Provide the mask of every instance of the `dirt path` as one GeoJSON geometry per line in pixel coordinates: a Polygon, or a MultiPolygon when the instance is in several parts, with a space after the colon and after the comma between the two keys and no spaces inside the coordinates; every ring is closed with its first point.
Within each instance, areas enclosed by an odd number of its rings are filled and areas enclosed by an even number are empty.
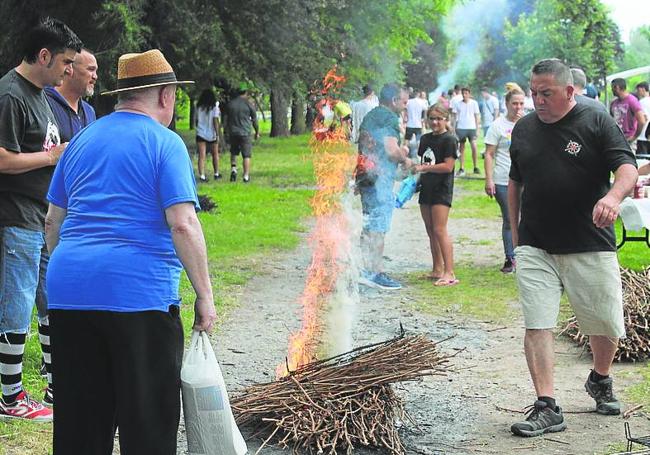
{"type": "MultiPolygon", "coordinates": [[[[624,441],[623,420],[619,417],[606,417],[593,413],[594,404],[584,391],[583,384],[590,368],[590,358],[561,338],[556,345],[557,360],[556,377],[557,399],[566,411],[567,431],[544,438],[521,439],[508,432],[510,424],[522,418],[522,414],[498,408],[518,410],[532,403],[534,397],[524,358],[522,343],[523,330],[520,319],[507,328],[484,322],[464,320],[452,314],[445,318],[436,318],[416,311],[408,288],[396,292],[380,291],[363,288],[352,331],[355,346],[388,339],[396,335],[400,321],[408,331],[426,334],[435,340],[456,336],[441,347],[448,352],[464,349],[452,362],[459,370],[447,377],[437,377],[400,387],[408,410],[422,428],[402,431],[408,454],[454,454],[487,453],[510,454],[588,454],[603,453],[609,443],[624,441]]],[[[297,301],[303,287],[311,253],[304,241],[299,248],[289,254],[270,258],[263,271],[248,283],[241,297],[240,306],[230,313],[213,339],[229,389],[233,391],[255,382],[267,381],[273,378],[275,366],[286,356],[288,334],[299,326],[297,301]]],[[[420,219],[417,204],[411,202],[406,209],[396,211],[392,229],[386,243],[386,269],[390,274],[427,270],[430,266],[426,235],[420,219]]],[[[496,221],[476,220],[450,220],[450,231],[454,237],[457,261],[497,265],[501,259],[500,226],[496,221]]],[[[616,391],[638,380],[638,367],[631,365],[615,365],[616,391]]],[[[641,415],[630,420],[635,434],[650,435],[650,421],[641,415]]],[[[291,453],[271,447],[264,447],[262,454],[291,453]]],[[[186,453],[186,444],[182,432],[178,453],[186,453]]],[[[250,453],[255,453],[260,441],[248,441],[250,453]]],[[[513,312],[520,312],[514,301],[513,312]]],[[[371,453],[366,450],[357,450],[359,454],[371,453]]]]}

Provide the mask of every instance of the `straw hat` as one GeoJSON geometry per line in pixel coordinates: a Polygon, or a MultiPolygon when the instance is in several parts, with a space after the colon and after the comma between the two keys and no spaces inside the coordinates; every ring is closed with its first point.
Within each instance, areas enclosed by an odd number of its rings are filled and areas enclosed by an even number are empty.
{"type": "Polygon", "coordinates": [[[171,66],[167,61],[161,51],[157,49],[153,49],[142,53],[131,53],[120,56],[118,63],[118,72],[117,89],[101,93],[101,95],[110,95],[126,91],[158,86],[173,84],[191,84],[195,81],[178,81],[174,72],[171,66]]]}

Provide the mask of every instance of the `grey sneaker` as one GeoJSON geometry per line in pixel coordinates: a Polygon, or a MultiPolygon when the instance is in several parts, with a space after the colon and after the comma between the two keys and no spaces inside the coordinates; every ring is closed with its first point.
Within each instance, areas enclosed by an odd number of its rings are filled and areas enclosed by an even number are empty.
{"type": "Polygon", "coordinates": [[[547,403],[538,399],[528,410],[526,420],[516,423],[511,426],[512,433],[519,436],[528,437],[538,436],[547,433],[564,431],[566,428],[561,408],[558,406],[556,411],[549,408],[547,403]]]}
{"type": "Polygon", "coordinates": [[[596,382],[591,380],[589,376],[585,384],[585,389],[590,396],[595,399],[597,407],[596,409],[597,413],[605,415],[616,415],[620,414],[621,405],[613,393],[613,379],[609,377],[596,382]]]}
{"type": "Polygon", "coordinates": [[[465,176],[465,170],[462,168],[461,168],[457,171],[456,176],[462,177],[460,176],[465,176]]]}

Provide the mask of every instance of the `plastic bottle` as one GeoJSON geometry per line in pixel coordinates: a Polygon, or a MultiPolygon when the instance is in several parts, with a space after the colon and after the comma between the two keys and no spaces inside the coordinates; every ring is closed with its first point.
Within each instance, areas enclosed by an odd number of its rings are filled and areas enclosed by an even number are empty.
{"type": "Polygon", "coordinates": [[[401,184],[396,198],[395,205],[396,208],[402,208],[405,203],[412,198],[415,192],[417,185],[418,177],[414,175],[410,175],[403,180],[401,184]]]}

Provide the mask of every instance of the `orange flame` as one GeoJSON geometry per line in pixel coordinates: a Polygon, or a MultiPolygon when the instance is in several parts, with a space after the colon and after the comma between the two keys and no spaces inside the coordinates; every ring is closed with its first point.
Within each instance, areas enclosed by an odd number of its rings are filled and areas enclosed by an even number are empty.
{"type": "MultiPolygon", "coordinates": [[[[314,163],[314,171],[317,182],[317,191],[311,201],[312,210],[316,218],[316,226],[311,236],[312,260],[308,270],[305,288],[300,299],[303,314],[301,330],[290,336],[286,364],[281,364],[276,368],[277,377],[283,377],[303,365],[316,360],[318,341],[321,329],[321,311],[329,295],[335,287],[340,269],[339,259],[341,252],[350,248],[347,221],[341,210],[341,197],[346,189],[346,184],[354,166],[356,157],[354,151],[347,138],[347,132],[342,128],[327,128],[320,119],[314,125],[310,142],[314,163]]],[[[328,72],[323,81],[322,95],[326,95],[339,91],[345,81],[345,77],[337,75],[335,66],[328,72]]],[[[327,96],[323,102],[332,102],[327,96]]]]}

